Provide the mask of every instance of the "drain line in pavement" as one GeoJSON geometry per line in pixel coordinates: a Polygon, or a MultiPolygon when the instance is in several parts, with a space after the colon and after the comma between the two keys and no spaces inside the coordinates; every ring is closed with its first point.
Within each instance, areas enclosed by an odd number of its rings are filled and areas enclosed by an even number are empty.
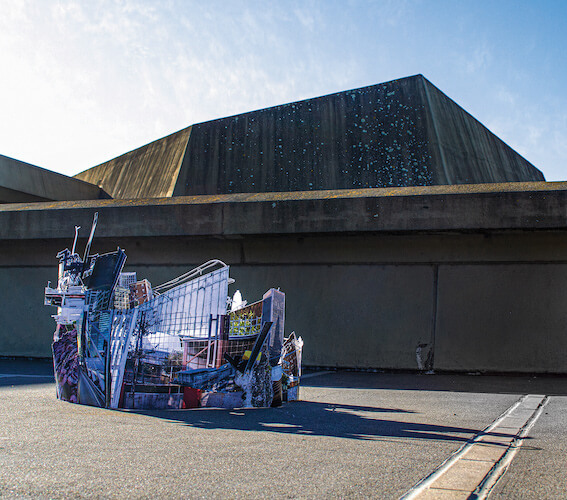
{"type": "Polygon", "coordinates": [[[545,406],[550,399],[547,395],[541,402],[535,412],[521,430],[518,437],[499,461],[495,465],[491,471],[473,493],[473,498],[479,499],[484,499],[504,474],[522,445],[524,440],[528,435],[530,431],[543,412],[545,406]]]}
{"type": "Polygon", "coordinates": [[[458,450],[434,471],[418,483],[403,496],[402,500],[450,497],[468,499],[485,498],[505,471],[527,435],[541,414],[549,397],[541,395],[526,395],[521,398],[485,429],[481,431],[458,450]]]}

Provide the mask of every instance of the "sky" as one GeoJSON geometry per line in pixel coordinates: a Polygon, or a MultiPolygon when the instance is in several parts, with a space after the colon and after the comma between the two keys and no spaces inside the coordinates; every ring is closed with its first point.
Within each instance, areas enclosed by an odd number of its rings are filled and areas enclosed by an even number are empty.
{"type": "Polygon", "coordinates": [[[173,0],[169,1],[115,0],[0,0],[0,154],[68,175],[72,175],[190,125],[204,121],[414,75],[420,73],[543,172],[548,181],[567,180],[567,1],[561,0],[317,0],[224,0],[173,0]]]}

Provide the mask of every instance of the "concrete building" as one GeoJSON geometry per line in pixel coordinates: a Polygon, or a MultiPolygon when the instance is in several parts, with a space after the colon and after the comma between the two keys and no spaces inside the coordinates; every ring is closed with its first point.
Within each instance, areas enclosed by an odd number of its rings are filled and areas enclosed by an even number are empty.
{"type": "Polygon", "coordinates": [[[50,171],[24,162],[0,155],[0,204],[7,203],[75,200],[111,198],[99,186],[50,171]]]}
{"type": "Polygon", "coordinates": [[[544,175],[420,75],[391,82],[194,125],[75,176],[113,197],[100,200],[100,191],[89,200],[0,204],[0,290],[10,290],[0,306],[0,354],[12,356],[48,356],[53,324],[42,304],[43,285],[56,279],[55,252],[69,245],[74,225],[89,227],[94,211],[100,212],[94,250],[100,252],[124,247],[128,255],[127,266],[157,284],[209,259],[218,257],[231,265],[231,273],[246,298],[256,300],[270,286],[286,291],[287,326],[304,337],[306,365],[388,369],[560,373],[567,372],[563,354],[567,348],[565,300],[567,233],[567,183],[544,183],[544,175]]]}
{"type": "Polygon", "coordinates": [[[417,76],[194,125],[79,174],[77,178],[100,186],[114,198],[126,199],[219,194],[304,191],[527,181],[544,181],[542,173],[505,144],[422,76],[417,76]]]}

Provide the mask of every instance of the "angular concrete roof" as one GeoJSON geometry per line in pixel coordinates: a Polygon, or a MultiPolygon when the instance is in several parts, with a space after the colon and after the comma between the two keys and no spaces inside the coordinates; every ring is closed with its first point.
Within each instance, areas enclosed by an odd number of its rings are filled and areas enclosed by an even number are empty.
{"type": "Polygon", "coordinates": [[[182,130],[113,159],[76,175],[75,177],[84,181],[99,185],[114,198],[122,199],[139,198],[155,198],[172,196],[187,146],[187,142],[191,131],[191,127],[182,130]]]}
{"type": "Polygon", "coordinates": [[[0,203],[12,203],[48,201],[83,200],[91,199],[108,198],[107,194],[97,186],[14,159],[0,155],[0,203]]]}
{"type": "Polygon", "coordinates": [[[421,75],[197,124],[77,175],[80,179],[99,184],[115,198],[136,198],[241,193],[276,192],[534,181],[544,181],[544,175],[421,75]]]}

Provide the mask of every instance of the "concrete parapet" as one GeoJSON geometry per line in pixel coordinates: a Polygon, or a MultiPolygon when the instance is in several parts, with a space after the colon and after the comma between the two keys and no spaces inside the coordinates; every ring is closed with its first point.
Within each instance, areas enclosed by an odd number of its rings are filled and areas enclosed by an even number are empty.
{"type": "Polygon", "coordinates": [[[286,234],[444,231],[523,230],[564,229],[567,225],[567,183],[524,183],[348,190],[310,192],[245,194],[185,197],[141,200],[104,200],[60,203],[20,204],[0,206],[0,239],[19,239],[65,237],[69,230],[65,224],[89,225],[94,211],[98,211],[103,221],[97,234],[103,237],[193,236],[234,236],[250,234],[286,234]]]}

